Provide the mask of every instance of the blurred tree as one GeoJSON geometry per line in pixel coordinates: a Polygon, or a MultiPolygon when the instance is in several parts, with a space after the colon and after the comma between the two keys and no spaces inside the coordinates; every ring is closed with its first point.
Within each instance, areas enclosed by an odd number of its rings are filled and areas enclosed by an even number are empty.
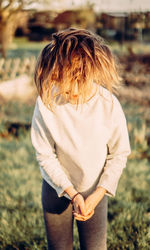
{"type": "Polygon", "coordinates": [[[6,51],[8,47],[8,45],[12,39],[13,36],[17,27],[17,25],[19,21],[20,14],[23,7],[23,2],[20,0],[11,0],[7,1],[3,0],[0,0],[0,36],[1,52],[3,57],[6,57],[6,51]]]}
{"type": "Polygon", "coordinates": [[[137,36],[140,41],[142,41],[143,40],[142,35],[142,31],[145,27],[146,29],[146,14],[144,13],[131,13],[129,19],[129,21],[130,27],[136,30],[137,30],[138,34],[138,36],[137,36]]]}
{"type": "Polygon", "coordinates": [[[39,0],[38,2],[34,0],[0,0],[0,44],[1,46],[0,51],[2,55],[2,57],[6,58],[6,52],[8,48],[8,46],[12,39],[18,26],[19,26],[21,22],[24,22],[25,12],[26,12],[25,7],[28,7],[28,9],[30,5],[34,3],[40,3],[44,4],[48,2],[50,2],[50,0],[39,0]]]}
{"type": "Polygon", "coordinates": [[[145,15],[145,28],[150,29],[150,12],[147,12],[145,15]]]}
{"type": "Polygon", "coordinates": [[[91,30],[95,31],[95,26],[96,16],[93,9],[85,7],[86,8],[71,10],[67,10],[63,12],[59,13],[58,14],[54,19],[53,22],[54,27],[59,30],[59,29],[63,29],[71,27],[71,26],[74,27],[91,29],[91,30]]]}

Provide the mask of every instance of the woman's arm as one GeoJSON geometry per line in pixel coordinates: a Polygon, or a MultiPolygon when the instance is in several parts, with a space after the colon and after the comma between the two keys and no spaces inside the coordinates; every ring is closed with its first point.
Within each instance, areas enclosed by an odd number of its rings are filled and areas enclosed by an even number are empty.
{"type": "Polygon", "coordinates": [[[72,183],[71,183],[63,169],[57,157],[55,150],[55,143],[50,133],[51,132],[47,130],[46,124],[45,124],[39,111],[37,105],[36,106],[32,121],[31,131],[31,135],[32,143],[36,152],[36,157],[39,164],[46,173],[48,176],[52,184],[56,187],[55,189],[59,197],[63,195],[64,195],[64,190],[71,186],[73,187],[72,183]]]}
{"type": "Polygon", "coordinates": [[[89,195],[85,201],[86,213],[87,214],[94,210],[95,208],[105,195],[111,196],[115,196],[116,191],[119,180],[121,176],[122,172],[126,165],[127,159],[127,157],[130,153],[130,146],[128,133],[126,121],[123,111],[120,104],[116,98],[114,101],[114,106],[112,128],[112,133],[109,141],[108,142],[108,153],[105,164],[103,173],[102,174],[96,189],[93,193],[89,195]]]}
{"type": "MultiPolygon", "coordinates": [[[[32,121],[31,131],[31,135],[32,143],[35,149],[36,153],[36,157],[39,164],[49,177],[49,178],[59,197],[60,197],[66,194],[68,195],[68,198],[72,199],[73,197],[77,192],[63,170],[55,151],[55,143],[42,118],[42,116],[38,109],[38,105],[36,105],[32,121]]],[[[79,214],[79,212],[82,217],[85,213],[85,204],[83,196],[80,194],[75,197],[74,202],[73,201],[74,212],[79,214]]]]}
{"type": "Polygon", "coordinates": [[[86,198],[85,203],[86,211],[86,215],[87,215],[93,210],[94,210],[99,203],[103,198],[105,194],[108,191],[102,187],[97,187],[95,191],[86,198]]]}
{"type": "Polygon", "coordinates": [[[71,200],[73,199],[73,206],[74,212],[75,213],[79,214],[84,216],[86,211],[85,210],[85,204],[83,196],[75,190],[73,186],[71,186],[64,191],[70,196],[71,200]],[[74,200],[73,198],[75,196],[74,200]]]}
{"type": "Polygon", "coordinates": [[[108,147],[108,153],[105,164],[104,169],[97,186],[98,187],[100,186],[107,190],[106,195],[113,197],[114,197],[117,189],[118,183],[124,168],[126,167],[127,158],[131,151],[130,147],[128,131],[125,116],[121,106],[118,100],[115,97],[114,101],[112,126],[111,131],[111,136],[109,140],[107,145],[108,147]]]}

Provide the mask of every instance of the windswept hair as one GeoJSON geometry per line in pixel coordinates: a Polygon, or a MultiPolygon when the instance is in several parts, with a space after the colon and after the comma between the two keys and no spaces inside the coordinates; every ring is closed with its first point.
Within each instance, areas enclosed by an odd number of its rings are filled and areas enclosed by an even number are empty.
{"type": "Polygon", "coordinates": [[[37,87],[38,93],[41,97],[43,102],[47,107],[51,109],[54,103],[57,103],[60,95],[64,97],[74,89],[75,84],[78,84],[79,93],[82,98],[83,103],[87,100],[87,96],[91,93],[91,83],[94,82],[106,88],[111,92],[118,86],[119,81],[119,77],[117,72],[114,58],[110,50],[101,37],[94,34],[87,30],[70,28],[53,34],[50,42],[42,51],[37,61],[35,72],[35,83],[37,87]]]}

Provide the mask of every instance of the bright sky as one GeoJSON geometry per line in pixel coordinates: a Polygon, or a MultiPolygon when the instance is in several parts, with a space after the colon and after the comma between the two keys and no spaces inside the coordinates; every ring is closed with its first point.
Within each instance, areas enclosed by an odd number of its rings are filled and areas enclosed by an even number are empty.
{"type": "MultiPolygon", "coordinates": [[[[92,4],[93,2],[94,6],[95,11],[120,12],[140,11],[142,12],[143,11],[149,10],[150,12],[150,0],[55,0],[51,0],[49,6],[48,4],[48,9],[58,10],[62,10],[80,7],[81,8],[87,4],[87,2],[88,2],[92,4]]],[[[38,0],[37,3],[32,6],[36,8],[37,8],[38,0]]],[[[42,8],[40,5],[38,9],[40,8],[45,9],[43,4],[42,8]]]]}

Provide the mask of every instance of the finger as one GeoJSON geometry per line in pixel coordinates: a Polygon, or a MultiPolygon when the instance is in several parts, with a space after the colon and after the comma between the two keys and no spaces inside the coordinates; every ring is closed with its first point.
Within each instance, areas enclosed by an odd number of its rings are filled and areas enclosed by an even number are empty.
{"type": "Polygon", "coordinates": [[[77,219],[81,219],[84,220],[85,218],[85,216],[83,216],[80,214],[74,213],[74,217],[77,219]]]}
{"type": "Polygon", "coordinates": [[[89,218],[91,218],[93,216],[94,212],[94,210],[90,212],[92,213],[89,214],[89,218]]]}
{"type": "Polygon", "coordinates": [[[85,221],[92,217],[94,213],[94,211],[93,211],[87,216],[83,216],[80,214],[74,213],[74,217],[76,220],[80,220],[85,221]]]}
{"type": "Polygon", "coordinates": [[[90,213],[85,216],[83,216],[87,219],[91,218],[93,216],[94,212],[95,211],[91,211],[90,213]]]}
{"type": "Polygon", "coordinates": [[[81,221],[85,221],[85,219],[83,218],[78,217],[74,217],[76,220],[81,221]]]}
{"type": "Polygon", "coordinates": [[[74,206],[73,209],[74,207],[74,212],[78,214],[80,214],[80,210],[78,206],[74,206]]]}
{"type": "Polygon", "coordinates": [[[85,217],[85,220],[87,220],[91,218],[93,216],[94,212],[93,210],[92,213],[85,217]]]}
{"type": "Polygon", "coordinates": [[[85,221],[91,218],[93,216],[87,217],[77,217],[79,216],[75,217],[77,216],[73,217],[77,220],[81,221],[85,221]]]}
{"type": "Polygon", "coordinates": [[[79,216],[77,217],[83,218],[84,216],[78,213],[74,212],[74,214],[73,212],[74,216],[79,216]]]}
{"type": "Polygon", "coordinates": [[[83,203],[80,204],[79,209],[80,209],[80,213],[83,215],[85,215],[86,210],[85,209],[85,205],[83,200],[83,203]]]}
{"type": "Polygon", "coordinates": [[[92,213],[93,209],[89,208],[88,208],[85,213],[85,217],[86,216],[92,213]]]}
{"type": "Polygon", "coordinates": [[[85,217],[81,217],[77,215],[78,216],[74,216],[75,219],[81,221],[85,221],[87,219],[85,217]]]}
{"type": "Polygon", "coordinates": [[[73,212],[74,216],[82,217],[83,218],[84,217],[85,218],[90,216],[94,214],[94,210],[91,210],[93,211],[89,211],[91,212],[86,215],[86,216],[79,213],[74,212],[76,211],[73,212]]]}

